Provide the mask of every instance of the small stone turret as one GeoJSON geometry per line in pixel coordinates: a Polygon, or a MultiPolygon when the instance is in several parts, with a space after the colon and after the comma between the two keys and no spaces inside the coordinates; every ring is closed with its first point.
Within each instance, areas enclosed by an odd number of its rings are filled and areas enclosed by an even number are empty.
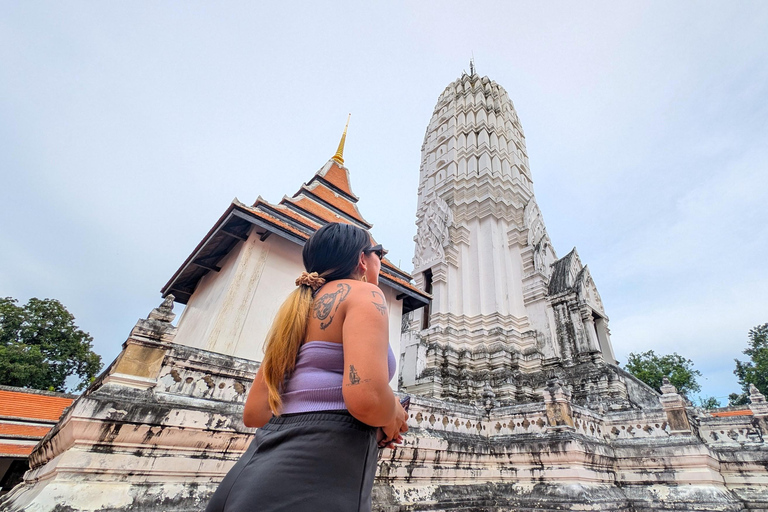
{"type": "Polygon", "coordinates": [[[751,383],[749,388],[750,392],[749,398],[750,402],[750,408],[753,413],[753,415],[757,417],[768,416],[768,402],[765,397],[754,384],[751,383]]]}
{"type": "Polygon", "coordinates": [[[662,407],[666,414],[668,423],[672,434],[691,434],[691,427],[686,410],[687,405],[685,399],[677,393],[676,387],[672,385],[667,377],[664,377],[661,388],[662,394],[660,398],[662,407]]]}
{"type": "Polygon", "coordinates": [[[127,340],[123,345],[123,350],[114,363],[103,378],[102,384],[116,384],[141,389],[148,389],[155,386],[163,360],[169,347],[169,343],[173,341],[176,333],[176,327],[171,324],[175,317],[173,310],[174,298],[172,294],[167,296],[159,306],[151,311],[146,319],[138,320],[127,340]]]}

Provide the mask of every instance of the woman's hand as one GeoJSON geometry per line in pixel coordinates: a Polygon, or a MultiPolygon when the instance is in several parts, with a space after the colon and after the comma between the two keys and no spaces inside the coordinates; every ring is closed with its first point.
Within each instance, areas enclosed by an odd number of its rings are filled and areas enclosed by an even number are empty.
{"type": "Polygon", "coordinates": [[[380,447],[394,448],[395,444],[398,444],[402,442],[402,433],[408,432],[407,418],[408,420],[408,414],[400,403],[397,397],[394,398],[397,403],[396,408],[397,413],[391,422],[387,425],[380,427],[384,435],[382,440],[378,443],[380,447]]]}
{"type": "Polygon", "coordinates": [[[247,398],[243,414],[243,422],[245,426],[259,428],[265,425],[271,418],[273,414],[269,407],[268,398],[268,389],[260,366],[255,377],[247,398]]]}

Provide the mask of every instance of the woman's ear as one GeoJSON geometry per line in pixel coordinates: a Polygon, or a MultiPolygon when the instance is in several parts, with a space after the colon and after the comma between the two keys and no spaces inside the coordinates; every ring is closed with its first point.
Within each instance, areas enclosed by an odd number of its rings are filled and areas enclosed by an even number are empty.
{"type": "Polygon", "coordinates": [[[365,258],[365,253],[361,252],[358,263],[357,269],[360,274],[365,274],[365,273],[367,269],[367,262],[365,258]]]}

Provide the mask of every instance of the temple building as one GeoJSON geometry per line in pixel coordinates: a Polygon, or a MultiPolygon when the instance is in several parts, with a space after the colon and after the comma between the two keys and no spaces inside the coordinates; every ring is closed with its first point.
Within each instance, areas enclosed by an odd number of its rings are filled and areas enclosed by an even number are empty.
{"type": "MultiPolygon", "coordinates": [[[[667,382],[658,393],[618,367],[614,355],[607,314],[590,271],[574,249],[558,258],[535,198],[522,125],[505,89],[470,69],[442,91],[422,144],[413,276],[384,260],[379,281],[390,310],[390,344],[399,355],[397,390],[412,395],[409,427],[403,446],[381,452],[373,499],[376,512],[435,511],[495,512],[503,510],[720,511],[768,510],[768,402],[753,388],[749,406],[707,411],[692,406],[667,382]]],[[[0,511],[200,511],[220,480],[246,448],[253,431],[242,424],[242,406],[263,352],[261,344],[277,308],[301,270],[301,247],[312,232],[331,220],[371,228],[357,207],[343,155],[346,130],[336,154],[293,195],[273,204],[259,198],[250,206],[235,199],[162,289],[165,301],[132,329],[117,360],[68,409],[32,452],[25,480],[0,501],[0,511]],[[176,326],[173,301],[187,305],[176,326]]]]}
{"type": "Polygon", "coordinates": [[[72,403],[76,396],[70,394],[5,386],[0,386],[0,495],[5,494],[22,480],[23,475],[28,468],[28,457],[39,442],[58,421],[63,411],[72,403]]]}

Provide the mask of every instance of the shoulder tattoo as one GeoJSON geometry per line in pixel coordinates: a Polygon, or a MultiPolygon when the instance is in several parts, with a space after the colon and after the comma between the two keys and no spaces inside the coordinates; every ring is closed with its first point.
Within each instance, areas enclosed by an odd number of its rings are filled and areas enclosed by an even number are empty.
{"type": "Polygon", "coordinates": [[[336,291],[327,293],[316,299],[313,305],[313,317],[321,321],[320,326],[321,330],[325,330],[332,322],[335,315],[341,303],[345,300],[351,289],[349,285],[344,283],[338,283],[336,291]]]}
{"type": "Polygon", "coordinates": [[[386,300],[382,293],[375,291],[371,291],[372,295],[374,299],[372,302],[377,309],[381,314],[383,316],[385,316],[387,312],[386,300]]]}

